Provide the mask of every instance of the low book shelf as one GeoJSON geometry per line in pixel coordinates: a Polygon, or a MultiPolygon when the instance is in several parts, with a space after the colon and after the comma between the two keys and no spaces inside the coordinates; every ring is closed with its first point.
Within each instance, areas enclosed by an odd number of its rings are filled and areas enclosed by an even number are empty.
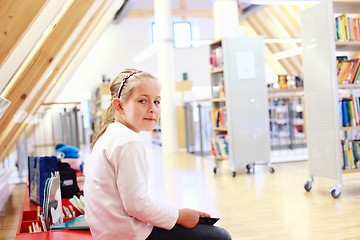
{"type": "MultiPolygon", "coordinates": [[[[26,188],[25,193],[22,211],[17,232],[15,240],[30,240],[34,239],[39,240],[58,240],[62,239],[71,240],[76,240],[80,239],[84,240],[88,240],[92,239],[91,232],[87,230],[55,230],[43,232],[29,232],[29,226],[32,226],[33,223],[41,226],[41,220],[37,219],[38,205],[30,201],[28,188],[26,188]]],[[[62,206],[69,207],[71,204],[68,199],[62,199],[62,206]]],[[[81,213],[73,206],[72,207],[78,217],[81,213]]],[[[66,222],[75,218],[64,218],[63,221],[66,222]]],[[[41,212],[43,207],[40,207],[41,212]]]]}

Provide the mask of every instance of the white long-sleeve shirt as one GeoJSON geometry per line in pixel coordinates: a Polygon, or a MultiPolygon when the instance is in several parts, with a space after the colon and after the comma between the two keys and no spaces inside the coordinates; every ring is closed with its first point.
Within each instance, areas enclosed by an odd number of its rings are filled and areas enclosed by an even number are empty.
{"type": "Polygon", "coordinates": [[[151,232],[154,225],[155,226],[166,229],[171,229],[176,223],[178,216],[178,209],[170,206],[156,203],[149,197],[147,184],[149,172],[149,164],[146,155],[146,150],[141,138],[137,133],[118,122],[109,125],[107,129],[104,133],[98,140],[93,149],[89,160],[86,164],[85,171],[85,186],[84,190],[85,204],[85,218],[90,227],[93,238],[97,240],[118,239],[124,239],[128,240],[135,239],[143,240],[147,238],[151,232]]]}

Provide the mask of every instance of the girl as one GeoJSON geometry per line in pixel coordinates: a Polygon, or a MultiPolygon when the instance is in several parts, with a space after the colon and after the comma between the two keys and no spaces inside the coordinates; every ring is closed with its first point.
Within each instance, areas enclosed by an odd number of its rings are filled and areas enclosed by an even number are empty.
{"type": "Polygon", "coordinates": [[[160,85],[153,76],[148,73],[131,69],[126,69],[114,79],[110,87],[112,102],[107,111],[104,123],[97,136],[92,143],[92,153],[86,166],[85,195],[85,218],[90,227],[93,238],[101,240],[116,239],[126,240],[137,239],[141,240],[150,239],[195,239],[232,239],[227,231],[221,228],[208,225],[198,224],[199,217],[210,217],[210,214],[190,209],[179,209],[169,206],[160,205],[149,198],[147,185],[149,164],[145,152],[145,147],[139,134],[142,131],[151,131],[158,123],[160,116],[160,85]]]}

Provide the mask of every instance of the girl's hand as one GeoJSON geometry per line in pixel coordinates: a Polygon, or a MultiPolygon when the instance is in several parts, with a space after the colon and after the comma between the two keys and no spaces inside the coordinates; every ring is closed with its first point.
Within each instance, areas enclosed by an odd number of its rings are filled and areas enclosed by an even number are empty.
{"type": "Polygon", "coordinates": [[[195,227],[198,222],[200,217],[211,217],[210,214],[209,214],[199,211],[187,208],[182,208],[184,209],[179,209],[179,215],[178,219],[176,223],[179,224],[185,228],[191,228],[195,227]]]}

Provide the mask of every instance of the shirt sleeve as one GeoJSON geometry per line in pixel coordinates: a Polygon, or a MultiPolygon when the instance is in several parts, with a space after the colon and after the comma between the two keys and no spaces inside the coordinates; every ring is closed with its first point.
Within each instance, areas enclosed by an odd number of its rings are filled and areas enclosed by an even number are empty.
{"type": "Polygon", "coordinates": [[[111,156],[111,159],[115,159],[114,165],[115,167],[115,173],[117,176],[117,186],[121,200],[126,212],[131,216],[139,220],[164,229],[172,229],[176,222],[178,217],[178,209],[167,205],[160,204],[151,199],[148,192],[148,165],[143,144],[140,142],[130,142],[124,146],[120,152],[114,152],[115,156],[111,156]]]}

